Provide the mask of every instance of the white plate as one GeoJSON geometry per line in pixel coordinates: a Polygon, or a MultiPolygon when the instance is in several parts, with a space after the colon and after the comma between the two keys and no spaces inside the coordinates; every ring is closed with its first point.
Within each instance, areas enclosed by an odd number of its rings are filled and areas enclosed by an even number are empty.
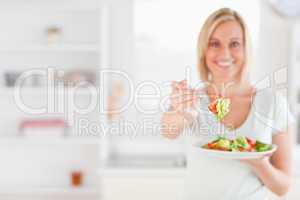
{"type": "Polygon", "coordinates": [[[233,152],[216,150],[212,150],[203,148],[201,143],[195,143],[194,146],[198,152],[207,156],[218,158],[229,159],[256,159],[261,158],[265,156],[269,156],[273,154],[277,149],[277,145],[273,144],[272,145],[272,149],[268,151],[262,152],[233,152]]]}

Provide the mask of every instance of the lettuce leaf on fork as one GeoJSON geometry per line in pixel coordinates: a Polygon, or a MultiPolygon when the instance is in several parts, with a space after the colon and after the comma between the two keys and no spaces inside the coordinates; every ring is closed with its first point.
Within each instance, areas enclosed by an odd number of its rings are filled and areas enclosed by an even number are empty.
{"type": "Polygon", "coordinates": [[[220,98],[215,101],[217,101],[216,104],[216,117],[218,121],[221,121],[228,113],[230,109],[229,110],[230,104],[230,99],[226,98],[220,98]]]}

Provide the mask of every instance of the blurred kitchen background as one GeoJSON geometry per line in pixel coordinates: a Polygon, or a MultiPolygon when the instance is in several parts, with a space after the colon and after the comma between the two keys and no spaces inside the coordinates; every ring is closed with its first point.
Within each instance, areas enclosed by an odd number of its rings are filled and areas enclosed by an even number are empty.
{"type": "Polygon", "coordinates": [[[213,11],[221,7],[229,7],[237,10],[245,19],[249,27],[252,38],[255,63],[251,69],[251,77],[254,84],[260,88],[274,87],[286,94],[290,101],[290,105],[297,122],[294,128],[294,160],[293,185],[287,199],[296,200],[300,199],[300,130],[298,126],[300,119],[300,81],[298,77],[300,62],[300,4],[298,0],[199,0],[81,0],[0,0],[0,7],[0,131],[0,199],[83,199],[100,200],[139,199],[160,199],[169,200],[179,199],[183,190],[185,169],[185,145],[183,140],[170,141],[159,135],[160,110],[159,102],[170,93],[169,80],[181,80],[188,77],[192,85],[197,83],[198,77],[196,66],[196,44],[199,31],[206,17],[213,11]],[[126,105],[130,100],[131,104],[122,112],[113,112],[126,105]],[[137,100],[131,98],[133,93],[143,96],[137,100]],[[111,70],[115,72],[101,74],[100,70],[111,70]],[[14,89],[16,85],[23,85],[19,92],[14,89]],[[147,95],[157,95],[161,98],[148,98],[147,95]],[[109,113],[101,113],[101,108],[105,108],[109,113]],[[47,83],[47,75],[53,82],[47,83]]]}

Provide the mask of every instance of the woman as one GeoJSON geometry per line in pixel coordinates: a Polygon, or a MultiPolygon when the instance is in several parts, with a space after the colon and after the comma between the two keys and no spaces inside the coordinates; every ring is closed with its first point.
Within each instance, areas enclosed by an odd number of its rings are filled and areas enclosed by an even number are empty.
{"type": "Polygon", "coordinates": [[[291,180],[291,136],[289,129],[291,118],[286,99],[271,89],[267,89],[259,91],[249,82],[248,69],[250,57],[250,42],[246,25],[238,13],[230,9],[224,8],[215,12],[207,19],[200,33],[198,41],[198,69],[200,73],[201,80],[209,84],[203,89],[190,89],[185,81],[173,82],[171,98],[171,108],[163,114],[161,121],[161,130],[163,135],[171,140],[184,135],[189,144],[187,157],[188,167],[186,180],[185,199],[190,200],[244,200],[248,199],[259,200],[267,200],[269,190],[280,196],[287,193],[291,180]],[[278,144],[278,149],[272,156],[259,159],[240,161],[213,158],[197,154],[197,149],[192,145],[196,140],[210,141],[220,134],[224,134],[229,137],[242,135],[268,143],[278,144]],[[208,106],[215,98],[220,96],[231,99],[230,111],[221,121],[217,121],[213,113],[209,112],[208,106]],[[198,97],[201,92],[201,98],[198,97]]]}

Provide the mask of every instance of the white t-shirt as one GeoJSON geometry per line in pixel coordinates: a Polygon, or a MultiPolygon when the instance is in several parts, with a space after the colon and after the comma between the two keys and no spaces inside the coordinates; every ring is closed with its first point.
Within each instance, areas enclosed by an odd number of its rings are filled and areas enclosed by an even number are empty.
{"type": "Polygon", "coordinates": [[[215,115],[208,110],[208,106],[210,101],[207,95],[202,98],[197,108],[200,109],[199,115],[192,125],[185,130],[182,136],[187,143],[187,172],[184,196],[183,200],[265,200],[268,194],[268,190],[254,173],[248,165],[240,162],[240,161],[221,159],[203,156],[203,154],[199,154],[193,144],[198,141],[208,142],[216,138],[220,134],[225,134],[225,136],[230,138],[239,135],[247,136],[261,141],[267,143],[272,143],[272,136],[277,133],[286,129],[289,123],[293,122],[293,118],[289,112],[288,105],[286,98],[270,89],[261,90],[257,90],[256,94],[252,103],[251,109],[245,122],[238,128],[234,130],[230,130],[223,125],[217,122],[215,115]]]}

